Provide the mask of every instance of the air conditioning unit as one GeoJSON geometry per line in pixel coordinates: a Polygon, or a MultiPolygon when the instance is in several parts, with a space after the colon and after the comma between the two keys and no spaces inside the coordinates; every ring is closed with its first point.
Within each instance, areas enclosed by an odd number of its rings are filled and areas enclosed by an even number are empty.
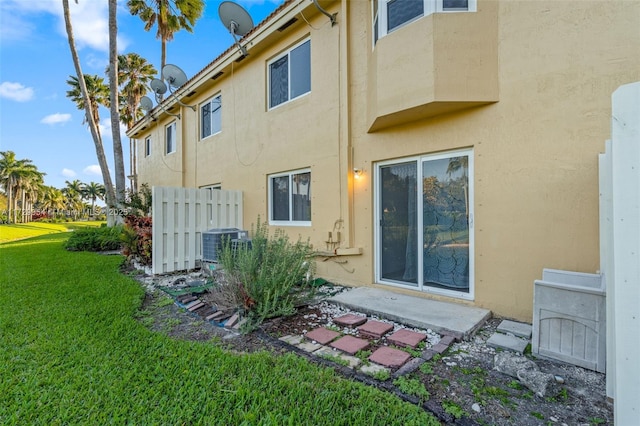
{"type": "Polygon", "coordinates": [[[220,250],[222,249],[223,245],[227,240],[232,241],[232,240],[247,239],[247,232],[236,228],[217,228],[215,229],[211,229],[202,233],[202,260],[205,262],[218,262],[220,250]]]}

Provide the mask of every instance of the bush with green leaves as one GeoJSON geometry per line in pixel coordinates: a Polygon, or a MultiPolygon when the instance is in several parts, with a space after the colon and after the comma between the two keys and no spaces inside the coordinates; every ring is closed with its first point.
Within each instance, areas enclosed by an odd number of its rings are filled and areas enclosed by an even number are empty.
{"type": "Polygon", "coordinates": [[[313,289],[310,284],[313,279],[314,268],[313,251],[308,241],[291,242],[288,236],[280,229],[276,230],[273,236],[269,235],[268,226],[258,218],[257,224],[251,232],[251,244],[234,244],[229,240],[224,241],[219,258],[223,271],[224,283],[230,291],[241,295],[242,303],[241,308],[249,320],[249,324],[256,325],[268,318],[291,315],[295,312],[295,307],[309,298],[313,289]]]}
{"type": "Polygon", "coordinates": [[[101,251],[120,250],[122,246],[121,237],[123,230],[123,226],[117,226],[107,227],[104,223],[101,227],[89,227],[76,229],[64,244],[65,249],[72,251],[90,251],[94,252],[101,251]]]}
{"type": "Polygon", "coordinates": [[[127,215],[124,221],[125,223],[121,233],[121,241],[124,245],[123,252],[124,256],[136,258],[143,265],[152,265],[152,218],[147,216],[127,215]]]}

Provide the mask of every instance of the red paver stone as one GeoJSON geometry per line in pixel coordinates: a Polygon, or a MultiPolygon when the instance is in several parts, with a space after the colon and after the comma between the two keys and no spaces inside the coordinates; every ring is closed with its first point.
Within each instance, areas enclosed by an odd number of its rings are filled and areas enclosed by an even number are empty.
{"type": "Polygon", "coordinates": [[[370,320],[357,328],[361,335],[372,338],[378,339],[393,329],[393,325],[391,324],[373,320],[370,320]]]}
{"type": "Polygon", "coordinates": [[[364,316],[352,314],[347,314],[333,319],[333,322],[339,325],[349,327],[353,327],[358,326],[364,324],[368,319],[364,316]]]}
{"type": "Polygon", "coordinates": [[[358,351],[366,349],[369,345],[369,341],[362,339],[350,335],[346,335],[331,343],[330,346],[350,354],[352,355],[358,352],[358,351]]]}
{"type": "Polygon", "coordinates": [[[315,341],[321,345],[325,345],[334,340],[341,334],[335,331],[331,330],[324,327],[320,327],[309,332],[305,334],[305,337],[310,340],[315,341]]]}
{"type": "Polygon", "coordinates": [[[405,329],[401,329],[387,337],[388,341],[398,346],[416,348],[420,342],[426,339],[427,335],[426,334],[413,331],[405,329]]]}
{"type": "Polygon", "coordinates": [[[412,356],[406,352],[396,349],[383,346],[376,350],[368,359],[373,362],[387,367],[397,367],[401,366],[407,362],[412,356]]]}

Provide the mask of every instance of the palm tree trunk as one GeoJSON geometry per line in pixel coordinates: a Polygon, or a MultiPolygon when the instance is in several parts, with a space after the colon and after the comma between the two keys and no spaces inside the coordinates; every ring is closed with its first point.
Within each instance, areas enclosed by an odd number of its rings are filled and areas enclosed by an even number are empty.
{"type": "Polygon", "coordinates": [[[117,44],[117,19],[116,15],[117,5],[117,0],[109,0],[109,55],[110,63],[109,67],[110,105],[110,111],[113,142],[116,189],[116,199],[119,206],[124,199],[126,188],[123,153],[120,131],[120,120],[118,96],[118,67],[117,44]]]}
{"type": "Polygon", "coordinates": [[[102,141],[97,129],[97,124],[94,119],[91,109],[91,104],[88,98],[86,85],[80,64],[80,62],[75,45],[69,10],[69,4],[68,0],[62,0],[66,31],[75,69],[78,79],[79,84],[84,100],[86,117],[94,142],[96,153],[101,170],[105,188],[105,197],[107,206],[112,208],[116,206],[116,199],[112,182],[106,157],[104,153],[104,149],[102,141]]]}

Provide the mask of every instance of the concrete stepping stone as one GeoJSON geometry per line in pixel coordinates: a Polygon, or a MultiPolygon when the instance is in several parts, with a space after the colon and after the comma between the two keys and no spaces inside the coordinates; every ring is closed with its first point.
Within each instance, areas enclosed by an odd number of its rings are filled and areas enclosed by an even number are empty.
{"type": "Polygon", "coordinates": [[[318,342],[322,345],[326,345],[340,336],[340,333],[332,330],[330,330],[324,327],[320,327],[309,332],[305,334],[305,337],[310,340],[318,342]]]}
{"type": "Polygon", "coordinates": [[[497,326],[497,331],[501,332],[505,334],[513,334],[514,336],[521,337],[526,339],[530,339],[532,334],[532,325],[524,323],[517,322],[509,320],[504,320],[497,326]]]}
{"type": "Polygon", "coordinates": [[[347,314],[333,319],[333,322],[338,325],[346,327],[354,327],[359,326],[367,322],[367,318],[365,316],[352,314],[347,314]]]}
{"type": "Polygon", "coordinates": [[[406,363],[412,356],[406,352],[396,349],[384,346],[378,349],[370,355],[368,359],[372,362],[391,368],[395,367],[399,367],[406,363]]]}
{"type": "Polygon", "coordinates": [[[328,359],[334,358],[334,357],[346,362],[347,363],[347,367],[352,369],[358,366],[362,362],[359,358],[339,352],[335,351],[330,348],[325,346],[314,352],[314,355],[328,359]]]}
{"type": "Polygon", "coordinates": [[[304,341],[294,346],[300,349],[304,350],[305,352],[312,353],[323,347],[323,346],[316,342],[308,341],[304,341]]]}
{"type": "Polygon", "coordinates": [[[189,310],[194,306],[199,305],[197,304],[203,303],[199,300],[197,299],[195,300],[190,302],[186,304],[185,305],[184,307],[188,310],[189,310]]]}
{"type": "Polygon", "coordinates": [[[303,337],[299,335],[287,335],[279,338],[279,340],[294,346],[299,344],[303,341],[303,337]]]}
{"type": "Polygon", "coordinates": [[[375,339],[379,339],[387,333],[393,329],[393,325],[388,323],[372,320],[370,320],[365,323],[357,328],[360,334],[365,337],[369,337],[375,339]]]}
{"type": "Polygon", "coordinates": [[[360,369],[361,372],[364,373],[371,375],[375,375],[377,373],[385,371],[385,372],[389,372],[389,368],[383,366],[379,364],[371,363],[370,364],[361,366],[360,369]]]}
{"type": "Polygon", "coordinates": [[[427,336],[425,333],[421,333],[405,329],[400,329],[391,335],[387,337],[388,341],[396,346],[416,348],[418,344],[427,338],[427,336]]]}
{"type": "Polygon", "coordinates": [[[508,350],[522,354],[526,348],[529,342],[520,338],[510,335],[499,333],[495,333],[487,340],[486,344],[491,347],[508,350]]]}
{"type": "Polygon", "coordinates": [[[225,324],[226,329],[227,328],[230,328],[234,326],[238,323],[239,319],[239,315],[237,314],[233,314],[227,321],[225,324]]]}
{"type": "Polygon", "coordinates": [[[347,353],[352,355],[358,352],[358,351],[366,349],[369,345],[369,341],[349,335],[345,335],[337,340],[332,342],[329,346],[343,351],[347,353]]]}

